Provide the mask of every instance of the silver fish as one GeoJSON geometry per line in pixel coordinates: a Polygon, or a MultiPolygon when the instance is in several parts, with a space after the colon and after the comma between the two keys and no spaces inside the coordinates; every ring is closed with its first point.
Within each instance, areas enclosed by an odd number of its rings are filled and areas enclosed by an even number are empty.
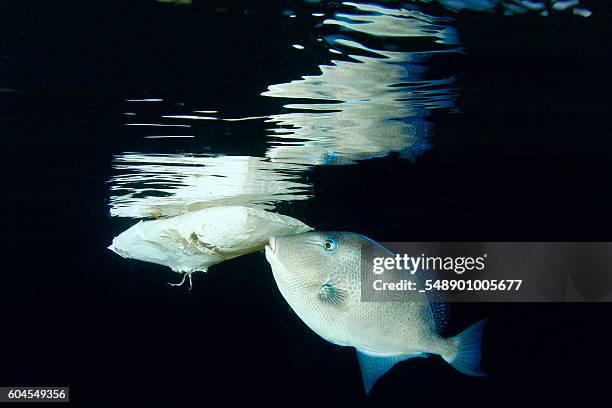
{"type": "Polygon", "coordinates": [[[487,375],[480,369],[481,353],[480,344],[485,320],[471,326],[457,336],[446,338],[439,335],[447,304],[429,300],[424,293],[415,292],[414,296],[403,302],[364,302],[361,298],[361,270],[363,262],[371,262],[374,257],[394,256],[386,248],[366,237],[358,234],[341,232],[307,232],[291,236],[271,238],[265,252],[279,290],[297,315],[314,331],[326,340],[338,345],[356,348],[367,394],[376,381],[398,362],[412,358],[438,355],[460,372],[476,376],[487,375]]]}

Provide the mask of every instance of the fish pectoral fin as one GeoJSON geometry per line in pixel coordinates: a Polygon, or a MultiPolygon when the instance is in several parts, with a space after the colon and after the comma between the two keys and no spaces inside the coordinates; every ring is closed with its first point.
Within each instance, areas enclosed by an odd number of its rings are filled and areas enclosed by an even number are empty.
{"type": "Polygon", "coordinates": [[[326,283],[321,286],[319,293],[319,297],[322,301],[337,305],[341,304],[346,298],[348,294],[348,291],[342,288],[336,286],[330,283],[326,283]]]}
{"type": "Polygon", "coordinates": [[[416,357],[423,357],[427,354],[421,353],[404,355],[377,355],[368,353],[358,349],[357,353],[366,394],[368,394],[375,383],[380,378],[396,364],[399,362],[416,357]]]}

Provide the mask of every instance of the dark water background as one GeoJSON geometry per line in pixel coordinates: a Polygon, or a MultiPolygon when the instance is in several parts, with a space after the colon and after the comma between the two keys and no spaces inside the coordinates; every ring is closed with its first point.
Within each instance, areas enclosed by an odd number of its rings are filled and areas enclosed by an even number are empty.
{"type": "MultiPolygon", "coordinates": [[[[17,90],[0,92],[0,124],[4,209],[2,241],[4,260],[0,304],[1,342],[0,385],[69,385],[75,406],[109,405],[117,401],[173,405],[248,404],[292,405],[301,402],[350,405],[365,401],[355,351],[339,348],[320,339],[295,316],[277,290],[265,258],[255,253],[214,266],[209,274],[195,277],[192,293],[165,285],[177,277],[168,268],[122,259],[106,249],[112,238],[135,221],[109,217],[109,186],[112,156],[124,152],[204,152],[212,146],[222,154],[264,156],[268,123],[250,121],[229,129],[201,124],[194,139],[150,141],[125,126],[126,98],[161,98],[191,106],[210,102],[233,118],[282,112],[285,101],[259,96],[271,84],[286,83],[308,74],[316,75],[320,64],[329,63],[329,56],[289,47],[320,35],[316,20],[296,18],[292,23],[282,11],[312,12],[304,2],[201,2],[185,8],[145,1],[120,2],[106,1],[6,2],[0,6],[0,88],[17,90]]],[[[302,175],[313,187],[311,199],[279,204],[275,209],[324,230],[348,230],[363,233],[379,241],[554,241],[611,240],[610,53],[610,14],[605,2],[587,4],[595,13],[587,19],[570,16],[506,16],[465,13],[455,17],[464,52],[432,61],[429,72],[454,73],[457,112],[431,112],[430,150],[412,162],[395,153],[343,166],[313,166],[302,175]]],[[[451,330],[457,332],[476,319],[493,315],[485,340],[485,360],[493,376],[474,379],[460,374],[435,357],[398,365],[378,383],[368,400],[373,404],[434,405],[560,404],[576,401],[605,403],[609,393],[610,304],[486,304],[457,306],[451,330]]],[[[336,5],[317,6],[330,14],[336,5]]]]}

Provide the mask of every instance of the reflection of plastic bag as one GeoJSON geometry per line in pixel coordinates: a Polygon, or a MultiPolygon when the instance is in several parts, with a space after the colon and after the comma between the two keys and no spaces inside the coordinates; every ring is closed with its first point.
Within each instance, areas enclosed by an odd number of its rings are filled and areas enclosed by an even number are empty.
{"type": "Polygon", "coordinates": [[[190,273],[197,271],[206,271],[210,266],[241,255],[263,249],[270,237],[294,234],[311,230],[309,226],[291,217],[242,206],[229,206],[209,208],[164,219],[146,221],[142,221],[115,237],[109,248],[120,256],[168,266],[174,271],[190,273]]]}

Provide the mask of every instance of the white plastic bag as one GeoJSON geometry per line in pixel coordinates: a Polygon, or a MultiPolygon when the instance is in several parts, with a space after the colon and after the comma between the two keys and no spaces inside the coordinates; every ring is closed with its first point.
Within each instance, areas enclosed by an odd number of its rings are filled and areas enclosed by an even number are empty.
{"type": "Polygon", "coordinates": [[[198,271],[207,271],[209,267],[228,259],[263,249],[270,237],[294,234],[312,230],[309,226],[291,217],[253,208],[240,206],[208,208],[168,218],[139,222],[113,239],[109,249],[123,257],[164,265],[179,273],[186,273],[191,279],[191,273],[198,271]]]}

